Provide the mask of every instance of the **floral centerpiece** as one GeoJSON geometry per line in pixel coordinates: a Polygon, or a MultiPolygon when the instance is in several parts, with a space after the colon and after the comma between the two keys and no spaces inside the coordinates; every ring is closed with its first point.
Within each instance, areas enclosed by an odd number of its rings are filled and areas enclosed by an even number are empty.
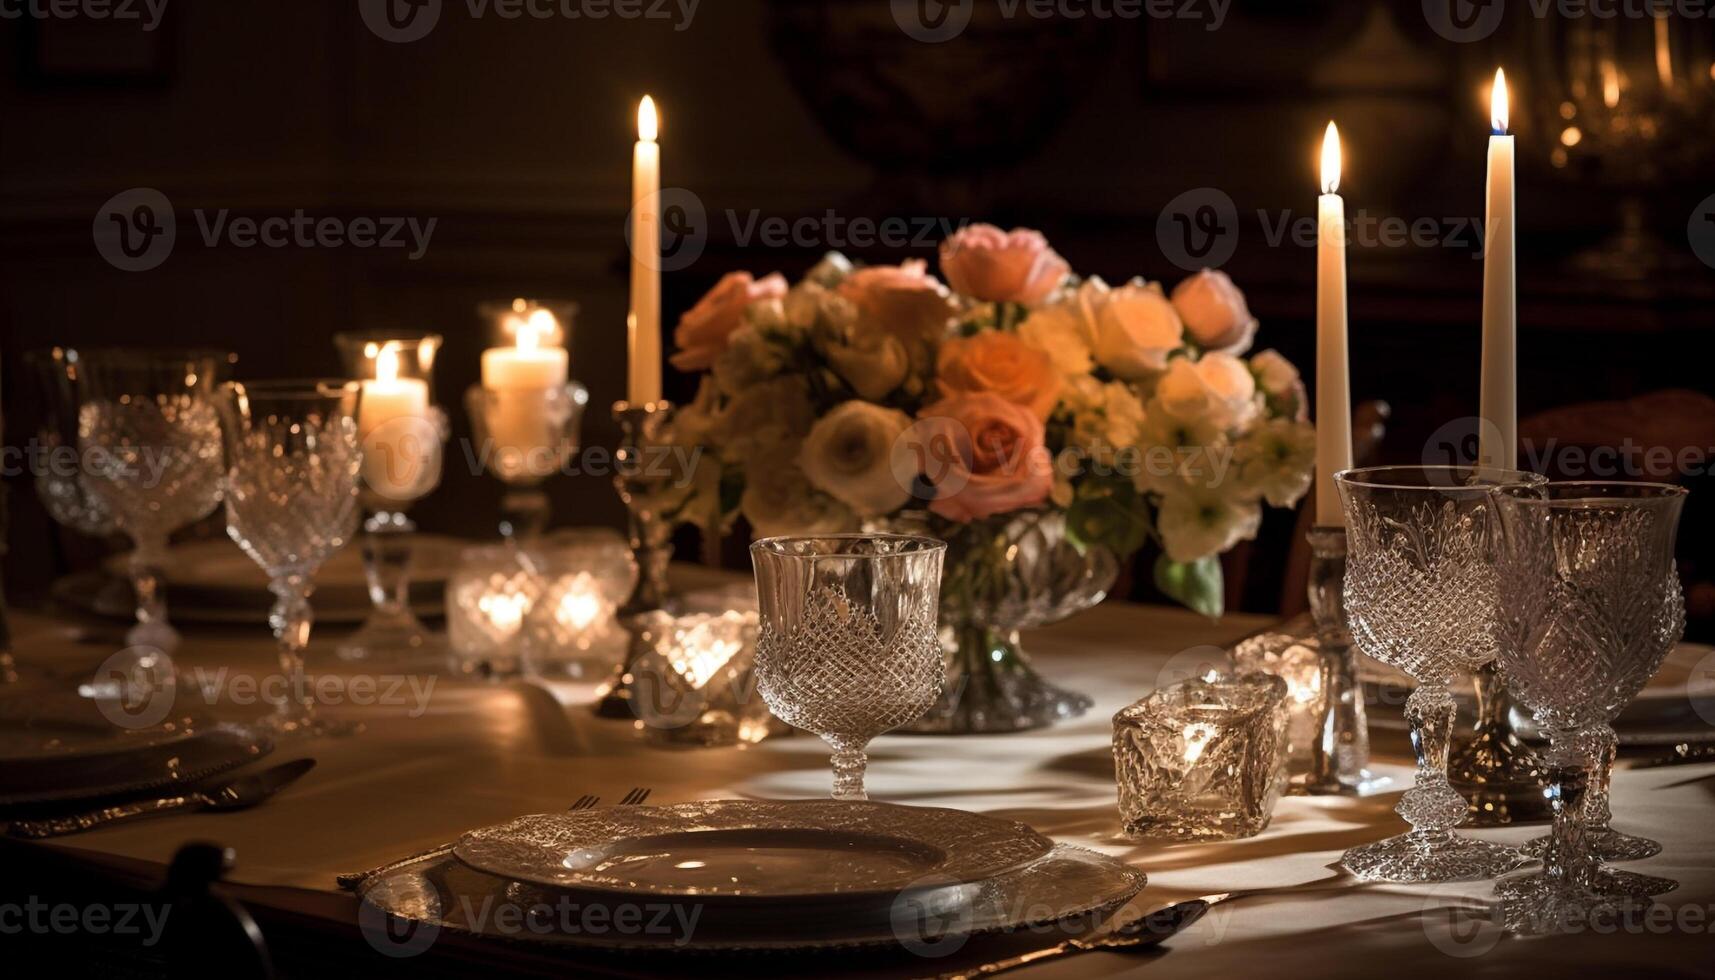
{"type": "Polygon", "coordinates": [[[673,440],[708,451],[676,516],[722,532],[742,515],[756,536],[906,527],[945,538],[951,546],[943,590],[943,625],[951,654],[948,693],[920,727],[932,730],[1011,730],[1078,713],[1090,702],[1040,682],[1017,646],[1017,632],[1100,601],[1121,563],[1152,541],[1160,545],[1155,580],[1168,595],[1211,616],[1223,608],[1219,555],[1258,531],[1262,506],[1292,507],[1309,487],[1315,454],[1303,387],[1294,366],[1271,349],[1246,358],[1259,324],[1225,273],[1205,269],[1168,291],[1140,279],[1113,288],[1097,277],[1078,278],[1038,232],[978,225],[962,229],[940,246],[940,281],[922,260],[860,268],[831,253],[794,286],[779,275],[728,274],[678,325],[674,366],[704,374],[697,398],[674,419],[673,440]]]}

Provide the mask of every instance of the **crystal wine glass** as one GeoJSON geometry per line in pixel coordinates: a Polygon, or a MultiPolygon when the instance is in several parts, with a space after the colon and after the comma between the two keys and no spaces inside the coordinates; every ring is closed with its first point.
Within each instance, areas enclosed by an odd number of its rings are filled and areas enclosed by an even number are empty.
{"type": "Polygon", "coordinates": [[[751,545],[762,618],[756,659],[759,689],[770,710],[783,721],[821,736],[833,750],[834,799],[864,801],[865,747],[873,737],[919,718],[936,701],[945,671],[937,630],[937,612],[945,542],[910,535],[850,535],[766,538],[751,545]]]}
{"type": "Polygon", "coordinates": [[[169,534],[210,514],[220,501],[220,426],[211,395],[236,357],[212,351],[106,350],[84,351],[76,360],[76,390],[78,401],[78,445],[89,487],[135,544],[129,567],[136,596],[136,626],[127,634],[126,643],[172,652],[180,637],[167,621],[163,570],[169,534]]]}
{"type": "Polygon", "coordinates": [[[1675,882],[1602,867],[1586,836],[1587,796],[1603,780],[1599,772],[1608,764],[1612,721],[1653,676],[1684,632],[1684,602],[1673,559],[1678,520],[1687,491],[1672,485],[1568,481],[1534,488],[1503,488],[1493,495],[1499,519],[1499,561],[1502,607],[1496,630],[1503,668],[1517,696],[1531,709],[1550,736],[1549,764],[1555,817],[1542,871],[1502,881],[1503,920],[1515,932],[1557,932],[1581,928],[1592,917],[1635,906],[1632,898],[1673,889],[1675,882]]]}
{"type": "Polygon", "coordinates": [[[1340,863],[1362,880],[1429,882],[1493,877],[1517,867],[1525,859],[1515,849],[1455,834],[1454,829],[1467,818],[1467,803],[1448,782],[1447,767],[1456,706],[1448,686],[1456,674],[1478,669],[1495,658],[1494,623],[1497,599],[1489,491],[1499,485],[1546,482],[1535,474],[1485,469],[1480,475],[1467,467],[1430,466],[1351,469],[1335,475],[1348,521],[1349,555],[1344,597],[1355,642],[1366,653],[1413,676],[1419,683],[1404,707],[1418,763],[1416,781],[1395,809],[1413,828],[1406,834],[1346,851],[1340,863]]]}
{"type": "Polygon", "coordinates": [[[355,534],[359,517],[358,481],[362,460],[358,439],[357,412],[362,389],[355,381],[299,382],[233,383],[221,387],[220,418],[227,459],[225,494],[229,536],[268,574],[277,601],[269,615],[290,689],[270,722],[279,731],[312,734],[351,734],[359,727],[317,720],[305,679],[303,654],[314,618],[309,601],[316,570],[355,534]]]}
{"type": "Polygon", "coordinates": [[[93,489],[77,456],[79,401],[77,390],[79,362],[78,351],[59,347],[26,352],[23,357],[34,378],[42,416],[35,435],[44,453],[33,477],[38,498],[51,518],[58,524],[92,537],[107,537],[119,532],[118,518],[93,489]]]}
{"type": "Polygon", "coordinates": [[[439,335],[392,332],[344,332],[333,338],[348,375],[364,379],[358,431],[363,452],[361,502],[371,514],[364,524],[363,559],[373,610],[362,627],[338,646],[341,659],[430,669],[444,664],[447,644],[424,626],[409,607],[409,571],[417,525],[406,514],[413,503],[432,492],[441,481],[447,425],[444,414],[434,403],[434,363],[443,340],[439,335]]]}

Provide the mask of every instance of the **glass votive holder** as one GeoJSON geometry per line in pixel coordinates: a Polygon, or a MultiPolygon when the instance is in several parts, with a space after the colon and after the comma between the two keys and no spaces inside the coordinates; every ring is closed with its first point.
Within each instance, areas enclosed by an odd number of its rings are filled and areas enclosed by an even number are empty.
{"type": "Polygon", "coordinates": [[[1287,745],[1286,728],[1286,683],[1276,676],[1254,675],[1187,680],[1155,691],[1115,715],[1113,748],[1122,826],[1127,837],[1178,840],[1226,840],[1254,836],[1266,828],[1285,785],[1287,745]]]}
{"type": "Polygon", "coordinates": [[[570,529],[554,532],[528,551],[541,580],[540,596],[526,616],[523,652],[525,671],[531,675],[585,680],[609,675],[626,654],[631,635],[618,620],[618,608],[633,591],[639,573],[631,549],[618,531],[604,529],[570,529]]]}
{"type": "Polygon", "coordinates": [[[511,676],[522,672],[525,623],[542,592],[542,581],[519,549],[506,545],[467,547],[460,552],[457,568],[447,582],[445,594],[448,639],[455,668],[461,672],[484,676],[511,676]]]}
{"type": "Polygon", "coordinates": [[[1307,782],[1312,769],[1315,744],[1326,716],[1325,696],[1321,653],[1316,639],[1271,632],[1244,639],[1229,652],[1232,673],[1239,676],[1259,674],[1279,677],[1286,685],[1289,786],[1298,787],[1307,782]]]}
{"type": "Polygon", "coordinates": [[[636,655],[630,664],[630,705],[637,718],[635,725],[653,742],[666,745],[709,747],[754,744],[774,733],[777,725],[756,687],[755,656],[759,617],[754,609],[719,612],[694,612],[677,615],[658,610],[641,614],[632,620],[636,655]]]}

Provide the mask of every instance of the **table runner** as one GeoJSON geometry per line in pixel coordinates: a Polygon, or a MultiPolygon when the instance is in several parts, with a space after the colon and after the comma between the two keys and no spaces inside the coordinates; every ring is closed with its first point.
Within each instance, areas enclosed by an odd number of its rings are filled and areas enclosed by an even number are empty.
{"type": "MultiPolygon", "coordinates": [[[[1606,967],[1711,975],[1715,920],[1715,855],[1707,827],[1715,811],[1715,765],[1618,772],[1614,802],[1616,826],[1661,840],[1663,855],[1626,867],[1681,880],[1680,891],[1662,898],[1673,918],[1641,934],[1581,935],[1545,942],[1504,938],[1494,928],[1463,925],[1446,907],[1490,894],[1486,881],[1434,886],[1356,885],[1330,868],[1343,848],[1397,833],[1396,791],[1367,799],[1285,798],[1267,832],[1251,840],[1191,845],[1136,843],[1120,840],[1109,749],[1110,715],[1210,645],[1225,644],[1269,624],[1266,617],[1232,615],[1217,624],[1182,610],[1111,603],[1028,638],[1028,647],[1052,680],[1097,699],[1086,717],[1039,732],[983,737],[882,736],[871,747],[870,791],[875,799],[908,804],[952,806],[1029,823],[1056,840],[1103,850],[1149,872],[1140,908],[1222,890],[1281,889],[1223,905],[1146,964],[1151,976],[1210,976],[1262,969],[1329,976],[1446,975],[1567,965],[1581,972],[1606,967]]],[[[596,793],[613,804],[632,786],[649,786],[653,803],[724,797],[814,797],[827,792],[826,748],[802,734],[743,749],[675,750],[648,746],[629,723],[599,720],[577,705],[593,693],[591,685],[486,684],[443,677],[394,690],[398,704],[323,707],[331,717],[362,719],[368,727],[359,737],[283,745],[276,758],[314,755],[319,767],[290,791],[252,812],[177,817],[117,827],[50,843],[91,857],[162,862],[185,840],[217,839],[240,854],[234,882],[336,895],[335,873],[366,868],[519,814],[560,810],[581,794],[596,793]]],[[[191,634],[176,661],[231,693],[245,674],[274,670],[272,643],[261,630],[191,634]]],[[[70,626],[25,613],[15,623],[20,658],[70,677],[87,676],[114,646],[75,641],[70,626]]],[[[1039,977],[1117,975],[1146,968],[1136,959],[1097,954],[1020,974],[1039,977]]],[[[1409,786],[1408,747],[1397,733],[1376,732],[1376,769],[1409,786]]],[[[349,680],[353,673],[333,660],[331,633],[323,633],[311,651],[311,670],[349,680]]],[[[1543,831],[1529,827],[1476,833],[1516,843],[1543,831]]],[[[933,974],[940,965],[929,960],[887,969],[887,975],[933,974]]],[[[262,710],[222,702],[216,712],[238,716],[262,710]]]]}

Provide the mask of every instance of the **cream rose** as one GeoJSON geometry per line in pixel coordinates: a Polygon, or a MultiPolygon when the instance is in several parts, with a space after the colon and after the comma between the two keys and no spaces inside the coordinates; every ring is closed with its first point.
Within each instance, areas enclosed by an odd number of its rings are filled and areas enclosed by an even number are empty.
{"type": "Polygon", "coordinates": [[[1073,377],[1088,375],[1095,367],[1094,352],[1098,330],[1098,315],[1112,291],[1099,277],[1091,277],[1058,301],[1033,311],[1020,326],[1018,332],[1021,339],[1047,352],[1060,372],[1073,377]]]}
{"type": "Polygon", "coordinates": [[[1303,421],[1308,418],[1308,403],[1307,394],[1299,372],[1293,364],[1275,350],[1270,349],[1261,352],[1250,358],[1250,368],[1274,413],[1303,421]]]}
{"type": "Polygon", "coordinates": [[[938,339],[945,331],[955,312],[955,306],[945,286],[927,273],[927,263],[922,260],[909,260],[898,266],[873,266],[854,271],[838,285],[838,294],[853,304],[862,328],[889,333],[908,345],[938,339]]]}
{"type": "Polygon", "coordinates": [[[1009,233],[989,224],[977,224],[960,229],[941,244],[940,251],[941,269],[952,288],[960,294],[982,301],[1017,303],[1032,307],[1040,305],[1060,287],[1070,273],[1069,265],[1049,246],[1042,233],[1027,229],[1017,229],[1009,233]]]}
{"type": "Polygon", "coordinates": [[[706,371],[726,348],[731,334],[742,325],[747,308],[754,302],[784,296],[789,289],[786,280],[777,273],[756,281],[748,272],[734,272],[727,275],[689,311],[682,317],[675,331],[674,340],[679,350],[670,358],[674,367],[682,371],[706,371]]]}
{"type": "Polygon", "coordinates": [[[847,508],[836,500],[815,490],[795,461],[801,448],[795,443],[783,443],[750,459],[745,468],[745,488],[740,501],[740,511],[750,523],[755,537],[838,533],[855,529],[858,521],[847,508]]]}
{"type": "Polygon", "coordinates": [[[947,398],[969,394],[992,393],[1030,410],[1038,419],[1047,420],[1058,400],[1062,383],[1048,354],[1011,333],[986,331],[967,337],[950,339],[942,344],[938,352],[936,379],[940,394],[947,398]]]}
{"type": "Polygon", "coordinates": [[[1169,355],[1183,345],[1183,326],[1176,311],[1157,285],[1135,281],[1109,293],[1098,315],[1095,354],[1097,362],[1118,377],[1130,381],[1146,380],[1166,369],[1169,355]]]}
{"type": "Polygon", "coordinates": [[[1181,422],[1204,420],[1223,430],[1244,430],[1258,414],[1255,378],[1239,358],[1217,352],[1209,352],[1196,362],[1187,357],[1174,358],[1157,386],[1156,395],[1167,413],[1181,422]]]}
{"type": "Polygon", "coordinates": [[[859,400],[843,402],[817,421],[803,442],[798,464],[812,485],[845,504],[861,519],[885,515],[903,506],[910,497],[910,486],[901,485],[892,468],[892,454],[896,441],[912,426],[912,419],[902,412],[859,400]]]}
{"type": "Polygon", "coordinates": [[[862,398],[871,401],[880,401],[904,383],[911,368],[910,358],[904,346],[897,338],[885,333],[868,333],[849,340],[835,340],[824,343],[824,353],[837,374],[862,398]]]}
{"type": "Polygon", "coordinates": [[[1249,350],[1259,324],[1249,310],[1244,295],[1226,274],[1218,270],[1205,269],[1178,284],[1172,292],[1171,301],[1191,338],[1206,351],[1221,351],[1237,355],[1249,350]]]}

